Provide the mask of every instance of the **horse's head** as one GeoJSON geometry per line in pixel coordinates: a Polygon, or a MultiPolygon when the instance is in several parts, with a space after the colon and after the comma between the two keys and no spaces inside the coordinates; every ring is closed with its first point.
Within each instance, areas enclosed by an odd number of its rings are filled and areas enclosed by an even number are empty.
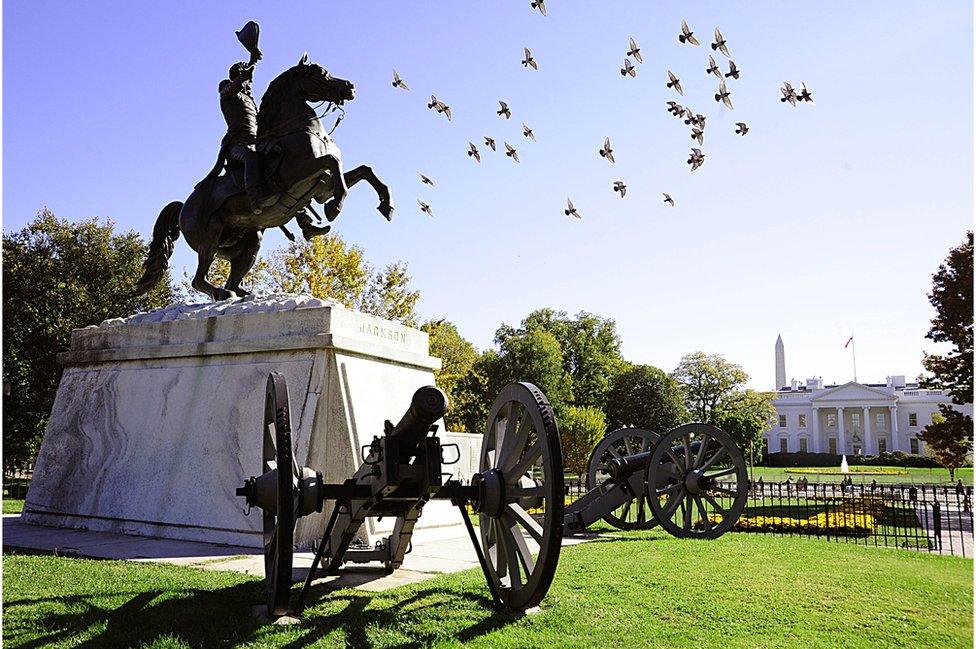
{"type": "Polygon", "coordinates": [[[302,97],[307,101],[318,102],[325,101],[340,105],[345,101],[354,99],[354,86],[350,81],[332,76],[327,70],[317,63],[310,63],[306,52],[295,68],[297,81],[302,97]]]}

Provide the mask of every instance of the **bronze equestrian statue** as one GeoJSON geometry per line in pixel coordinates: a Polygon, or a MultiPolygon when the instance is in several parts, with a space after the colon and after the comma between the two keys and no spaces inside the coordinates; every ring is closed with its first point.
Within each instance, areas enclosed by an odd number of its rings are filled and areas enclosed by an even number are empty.
{"type": "Polygon", "coordinates": [[[324,206],[326,220],[333,221],[340,214],[348,188],[365,179],[381,199],[377,210],[390,221],[393,209],[389,190],[366,164],[344,172],[340,151],[308,102],[327,103],[332,110],[355,98],[352,82],[331,76],[322,66],[310,62],[307,55],[272,81],[257,107],[249,92],[255,63],[262,57],[257,47],[258,25],[250,21],[237,36],[251,53],[251,62],[234,64],[229,78],[220,84],[221,104],[228,126],[214,170],[195,187],[185,202],[175,201],[165,206],[156,221],[142,275],[135,289],[136,296],[146,293],[162,278],[180,232],[198,255],[198,265],[191,286],[218,301],[248,294],[239,284],[256,260],[264,229],[282,227],[295,217],[307,239],[328,232],[329,226],[317,227],[310,216],[312,199],[324,206]],[[231,270],[223,289],[209,283],[206,276],[216,256],[230,262],[231,270]]]}

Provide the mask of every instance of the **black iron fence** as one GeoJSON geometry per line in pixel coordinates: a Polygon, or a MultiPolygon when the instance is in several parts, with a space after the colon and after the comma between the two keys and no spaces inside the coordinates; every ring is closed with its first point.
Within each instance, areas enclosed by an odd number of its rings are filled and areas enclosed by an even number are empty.
{"type": "MultiPolygon", "coordinates": [[[[828,541],[908,549],[973,557],[973,488],[956,485],[813,483],[803,479],[799,482],[751,482],[746,507],[732,531],[822,538],[828,541]]],[[[586,492],[585,478],[567,478],[565,495],[572,500],[586,492]]]]}
{"type": "Polygon", "coordinates": [[[20,500],[25,499],[33,473],[34,467],[32,463],[19,466],[8,466],[4,468],[3,477],[3,499],[15,499],[20,500]]]}

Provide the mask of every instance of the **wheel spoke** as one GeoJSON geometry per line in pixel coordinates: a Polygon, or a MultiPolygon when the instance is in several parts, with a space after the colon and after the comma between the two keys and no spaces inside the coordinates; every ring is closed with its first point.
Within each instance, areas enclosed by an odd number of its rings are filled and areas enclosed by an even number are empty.
{"type": "Polygon", "coordinates": [[[713,456],[699,468],[704,472],[727,453],[727,450],[723,445],[713,456]]]}
{"type": "Polygon", "coordinates": [[[500,538],[503,538],[504,558],[510,580],[510,587],[514,589],[521,587],[522,582],[515,545],[516,545],[515,534],[506,526],[499,522],[500,528],[500,538]]]}
{"type": "Polygon", "coordinates": [[[704,436],[700,443],[699,449],[694,463],[694,467],[700,467],[704,458],[708,444],[711,438],[707,436],[704,436]]]}
{"type": "Polygon", "coordinates": [[[699,511],[702,517],[703,525],[706,532],[712,530],[712,525],[708,517],[708,513],[700,497],[696,496],[695,501],[699,511]]]}
{"type": "Polygon", "coordinates": [[[541,547],[543,545],[544,533],[542,528],[521,506],[516,503],[512,503],[507,506],[507,511],[529,534],[541,547]]]}
{"type": "Polygon", "coordinates": [[[507,485],[505,491],[507,500],[509,503],[517,501],[522,498],[533,498],[544,497],[546,489],[545,485],[541,485],[529,487],[524,487],[517,485],[507,485]]]}
{"type": "Polygon", "coordinates": [[[638,510],[637,523],[642,526],[646,521],[645,510],[645,495],[646,494],[642,493],[638,498],[638,510]]]}
{"type": "Polygon", "coordinates": [[[505,434],[500,453],[499,466],[504,470],[506,464],[513,463],[526,443],[526,438],[530,428],[527,424],[531,421],[531,416],[527,409],[523,410],[520,417],[512,417],[516,405],[513,401],[510,405],[509,419],[506,423],[505,434]]]}
{"type": "Polygon", "coordinates": [[[526,473],[530,467],[536,463],[541,457],[543,449],[542,440],[537,438],[532,446],[527,449],[521,459],[509,470],[504,471],[505,474],[515,477],[519,477],[526,473]]]}
{"type": "Polygon", "coordinates": [[[692,512],[693,502],[690,492],[684,500],[687,501],[685,506],[683,508],[683,525],[686,531],[690,531],[692,528],[692,512]]]}
{"type": "Polygon", "coordinates": [[[684,467],[683,462],[680,461],[671,448],[666,449],[666,453],[671,460],[673,465],[676,469],[684,467]]]}
{"type": "Polygon", "coordinates": [[[670,519],[684,500],[683,496],[684,496],[683,490],[680,490],[676,497],[670,496],[663,510],[663,518],[670,519]]]}
{"type": "Polygon", "coordinates": [[[625,450],[627,455],[630,456],[634,454],[631,443],[631,438],[628,436],[624,436],[624,442],[625,450]]]}
{"type": "Polygon", "coordinates": [[[531,574],[534,569],[535,565],[531,552],[515,517],[510,511],[504,511],[502,517],[511,533],[519,559],[527,577],[531,574]]]}
{"type": "Polygon", "coordinates": [[[717,479],[729,475],[736,473],[736,467],[731,467],[712,474],[706,474],[704,477],[711,479],[717,479]]]}
{"type": "Polygon", "coordinates": [[[691,455],[690,440],[690,436],[687,432],[683,436],[684,453],[685,469],[690,469],[692,465],[691,455]]]}
{"type": "Polygon", "coordinates": [[[628,516],[633,499],[626,501],[626,503],[622,506],[622,510],[619,518],[624,521],[628,521],[628,516]]]}
{"type": "Polygon", "coordinates": [[[504,578],[507,574],[507,570],[508,564],[506,555],[505,540],[502,529],[501,522],[496,519],[492,519],[492,525],[495,530],[496,541],[495,550],[495,563],[496,571],[500,579],[504,578]]]}
{"type": "Polygon", "coordinates": [[[656,495],[659,497],[663,495],[681,487],[681,483],[676,482],[661,488],[656,489],[656,495]]]}
{"type": "Polygon", "coordinates": [[[722,515],[723,519],[726,518],[729,512],[716,501],[712,496],[707,493],[701,493],[702,497],[717,511],[722,515]]]}

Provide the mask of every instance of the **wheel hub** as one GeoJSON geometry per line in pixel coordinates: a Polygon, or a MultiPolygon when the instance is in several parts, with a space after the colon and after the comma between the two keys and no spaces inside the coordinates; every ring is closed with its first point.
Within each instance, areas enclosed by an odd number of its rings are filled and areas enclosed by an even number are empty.
{"type": "Polygon", "coordinates": [[[685,487],[690,494],[697,495],[701,493],[707,489],[711,481],[708,477],[705,476],[704,471],[696,469],[688,472],[685,477],[684,482],[685,487]]]}
{"type": "Polygon", "coordinates": [[[476,474],[472,479],[472,484],[479,487],[479,498],[473,507],[476,512],[495,518],[499,517],[504,505],[504,492],[505,483],[503,474],[497,469],[490,469],[482,473],[476,474]]]}

